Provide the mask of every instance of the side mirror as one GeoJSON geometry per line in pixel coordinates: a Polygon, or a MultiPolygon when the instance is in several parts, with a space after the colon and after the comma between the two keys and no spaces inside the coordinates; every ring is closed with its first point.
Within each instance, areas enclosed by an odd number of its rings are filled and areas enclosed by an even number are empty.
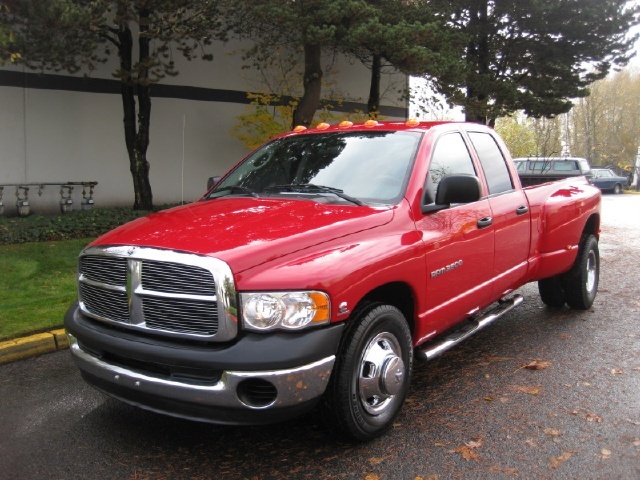
{"type": "Polygon", "coordinates": [[[477,201],[481,198],[482,192],[481,182],[477,176],[468,174],[450,174],[442,177],[438,185],[435,201],[435,204],[422,205],[422,213],[427,213],[442,210],[450,207],[451,204],[462,203],[468,203],[477,201]]]}
{"type": "Polygon", "coordinates": [[[209,177],[207,181],[207,191],[209,191],[221,178],[221,176],[212,176],[214,177],[209,177]]]}

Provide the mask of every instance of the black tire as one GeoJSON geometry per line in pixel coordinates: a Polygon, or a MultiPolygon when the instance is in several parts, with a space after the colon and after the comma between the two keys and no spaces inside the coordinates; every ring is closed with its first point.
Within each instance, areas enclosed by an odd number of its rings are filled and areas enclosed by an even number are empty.
{"type": "Polygon", "coordinates": [[[622,186],[620,184],[616,184],[614,187],[613,192],[614,194],[618,194],[622,193],[622,186]]]}
{"type": "Polygon", "coordinates": [[[574,309],[587,310],[592,306],[596,296],[599,280],[600,261],[599,257],[598,240],[594,235],[584,235],[580,244],[579,252],[572,269],[563,276],[562,281],[567,304],[574,309]]]}
{"type": "Polygon", "coordinates": [[[405,400],[410,382],[413,354],[411,335],[406,319],[398,309],[392,306],[378,304],[370,306],[359,314],[348,326],[342,342],[330,384],[327,390],[326,400],[329,416],[330,428],[336,428],[341,435],[345,435],[351,440],[368,441],[381,435],[390,428],[405,400]]]}
{"type": "Polygon", "coordinates": [[[563,289],[562,278],[561,276],[549,277],[551,278],[542,279],[538,281],[538,290],[543,303],[549,307],[560,308],[564,306],[566,302],[565,294],[563,289]]]}

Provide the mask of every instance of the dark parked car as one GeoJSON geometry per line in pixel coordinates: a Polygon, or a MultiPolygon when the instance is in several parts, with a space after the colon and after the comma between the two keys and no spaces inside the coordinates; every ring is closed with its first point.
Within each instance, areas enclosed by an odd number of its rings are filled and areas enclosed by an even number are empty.
{"type": "Polygon", "coordinates": [[[617,175],[613,170],[604,168],[592,168],[592,183],[603,191],[609,191],[617,194],[622,193],[623,188],[628,186],[629,178],[617,175]]]}

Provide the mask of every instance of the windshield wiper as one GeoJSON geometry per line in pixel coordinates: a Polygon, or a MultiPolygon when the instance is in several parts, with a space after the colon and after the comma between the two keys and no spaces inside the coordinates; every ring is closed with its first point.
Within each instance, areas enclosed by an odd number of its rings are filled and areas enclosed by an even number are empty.
{"type": "Polygon", "coordinates": [[[247,194],[253,197],[259,197],[259,195],[255,192],[249,188],[243,186],[233,185],[234,186],[229,186],[218,189],[214,189],[209,196],[209,198],[218,198],[224,196],[228,194],[238,193],[242,193],[247,194]],[[212,197],[215,193],[227,191],[228,189],[228,193],[227,193],[218,197],[212,197]]]}
{"type": "Polygon", "coordinates": [[[358,199],[344,193],[343,190],[337,188],[312,184],[282,184],[280,185],[274,185],[264,188],[265,191],[273,190],[278,191],[285,191],[309,193],[327,193],[335,195],[359,206],[366,205],[358,199]]]}

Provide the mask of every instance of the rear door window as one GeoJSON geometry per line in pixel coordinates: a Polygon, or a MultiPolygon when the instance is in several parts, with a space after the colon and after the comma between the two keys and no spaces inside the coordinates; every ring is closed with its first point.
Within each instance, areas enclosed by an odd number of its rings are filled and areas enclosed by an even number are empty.
{"type": "Polygon", "coordinates": [[[492,195],[508,191],[513,190],[512,180],[504,157],[500,149],[494,139],[490,134],[478,132],[469,132],[469,136],[475,148],[485,175],[489,189],[489,193],[492,195]]]}

